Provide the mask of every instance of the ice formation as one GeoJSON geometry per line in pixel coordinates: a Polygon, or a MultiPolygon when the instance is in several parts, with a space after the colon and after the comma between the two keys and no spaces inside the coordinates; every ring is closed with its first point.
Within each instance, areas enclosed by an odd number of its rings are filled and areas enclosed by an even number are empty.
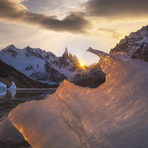
{"type": "Polygon", "coordinates": [[[11,97],[14,97],[16,93],[16,86],[14,82],[11,82],[11,86],[7,89],[10,91],[11,95],[11,97]]]}
{"type": "Polygon", "coordinates": [[[28,142],[35,148],[48,148],[46,147],[55,148],[105,148],[103,147],[112,148],[144,148],[148,147],[148,106],[148,63],[128,59],[125,55],[121,56],[112,54],[112,55],[96,50],[89,48],[88,51],[98,55],[100,58],[100,63],[107,77],[105,83],[94,89],[80,87],[73,84],[66,80],[62,82],[54,94],[50,95],[45,99],[41,101],[33,101],[18,105],[17,107],[10,112],[9,117],[10,120],[13,124],[23,135],[28,142]]]}
{"type": "Polygon", "coordinates": [[[0,82],[0,90],[4,90],[8,88],[7,87],[4,83],[0,82]]]}
{"type": "Polygon", "coordinates": [[[4,96],[5,94],[6,96],[6,90],[0,90],[0,97],[4,96]]]}
{"type": "Polygon", "coordinates": [[[7,89],[11,90],[15,90],[16,88],[16,86],[14,82],[11,82],[11,86],[7,89]]]}

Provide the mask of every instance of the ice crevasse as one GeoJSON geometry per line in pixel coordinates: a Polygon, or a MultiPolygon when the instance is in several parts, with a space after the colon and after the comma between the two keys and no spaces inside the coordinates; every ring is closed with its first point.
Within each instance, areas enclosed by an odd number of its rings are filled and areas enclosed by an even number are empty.
{"type": "Polygon", "coordinates": [[[148,76],[148,64],[144,62],[129,59],[124,53],[109,54],[89,48],[88,51],[97,55],[100,57],[100,63],[104,72],[106,73],[106,82],[94,89],[80,87],[73,84],[66,80],[62,82],[54,94],[50,95],[45,99],[40,101],[32,101],[21,104],[11,111],[9,115],[9,119],[12,123],[23,135],[26,140],[35,148],[144,148],[148,147],[148,76]]]}

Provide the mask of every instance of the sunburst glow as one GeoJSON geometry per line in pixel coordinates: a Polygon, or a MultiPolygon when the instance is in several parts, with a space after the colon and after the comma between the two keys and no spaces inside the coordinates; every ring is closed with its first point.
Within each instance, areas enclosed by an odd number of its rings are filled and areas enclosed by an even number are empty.
{"type": "Polygon", "coordinates": [[[84,61],[81,61],[80,64],[81,67],[84,67],[85,65],[84,61]]]}

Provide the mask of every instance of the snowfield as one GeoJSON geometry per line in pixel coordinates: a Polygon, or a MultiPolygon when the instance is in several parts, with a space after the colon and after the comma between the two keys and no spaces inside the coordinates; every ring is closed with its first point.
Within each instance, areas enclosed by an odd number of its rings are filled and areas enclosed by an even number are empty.
{"type": "Polygon", "coordinates": [[[94,89],[80,87],[73,84],[66,80],[62,82],[54,94],[50,95],[45,99],[41,101],[32,101],[21,104],[11,111],[9,115],[9,119],[14,126],[20,131],[28,142],[35,148],[107,148],[144,148],[148,147],[148,75],[148,63],[138,61],[129,59],[125,54],[109,54],[90,48],[87,50],[92,53],[97,54],[100,58],[100,63],[103,70],[106,74],[106,82],[94,89]]]}

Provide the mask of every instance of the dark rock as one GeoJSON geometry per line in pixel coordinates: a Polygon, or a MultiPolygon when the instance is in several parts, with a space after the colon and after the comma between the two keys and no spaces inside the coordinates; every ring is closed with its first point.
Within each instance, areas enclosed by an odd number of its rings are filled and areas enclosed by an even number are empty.
{"type": "Polygon", "coordinates": [[[74,56],[70,53],[69,53],[67,48],[65,48],[65,52],[63,54],[61,58],[61,66],[65,67],[68,66],[72,67],[73,66],[79,64],[79,62],[78,58],[74,55],[74,56]]]}
{"type": "Polygon", "coordinates": [[[75,75],[74,78],[73,83],[77,85],[85,87],[89,87],[93,88],[97,87],[101,84],[104,83],[106,78],[105,79],[105,74],[102,70],[99,63],[96,63],[98,64],[93,64],[95,65],[91,66],[91,70],[89,67],[85,67],[85,71],[82,70],[80,74],[75,75]]]}

